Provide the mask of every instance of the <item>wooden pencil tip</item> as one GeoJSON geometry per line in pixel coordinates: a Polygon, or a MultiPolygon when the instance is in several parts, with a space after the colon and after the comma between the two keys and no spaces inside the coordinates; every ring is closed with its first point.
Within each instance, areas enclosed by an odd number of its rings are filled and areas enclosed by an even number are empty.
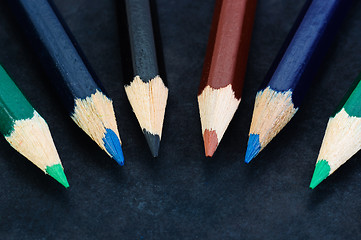
{"type": "Polygon", "coordinates": [[[153,157],[157,157],[158,155],[160,144],[160,136],[156,134],[153,134],[145,130],[143,130],[144,135],[146,139],[151,152],[153,157]]]}
{"type": "Polygon", "coordinates": [[[321,160],[316,163],[315,171],[314,171],[312,179],[311,178],[310,188],[313,189],[320,183],[329,176],[330,171],[330,167],[327,161],[325,160],[321,160]]]}
{"type": "Polygon", "coordinates": [[[106,129],[105,135],[103,139],[104,145],[105,148],[114,160],[116,160],[119,165],[122,166],[124,165],[124,159],[123,152],[122,150],[120,141],[116,133],[112,130],[108,128],[109,129],[106,129]]]}
{"type": "Polygon", "coordinates": [[[208,157],[212,157],[218,146],[219,142],[218,143],[218,138],[215,130],[210,131],[207,129],[205,129],[203,136],[204,141],[205,155],[208,157]]]}
{"type": "Polygon", "coordinates": [[[259,135],[257,134],[250,134],[247,146],[246,154],[245,158],[245,162],[248,163],[255,157],[257,156],[261,149],[261,147],[259,139],[259,135]]]}
{"type": "Polygon", "coordinates": [[[95,93],[85,99],[75,98],[74,111],[71,117],[80,128],[84,131],[111,157],[118,162],[120,166],[124,166],[124,158],[121,146],[121,142],[118,131],[112,100],[110,99],[103,93],[97,89],[95,93]]]}
{"type": "Polygon", "coordinates": [[[146,139],[150,149],[153,157],[157,157],[159,149],[162,132],[164,118],[166,106],[168,95],[168,89],[165,85],[161,78],[157,75],[152,79],[147,82],[143,82],[139,75],[136,75],[130,85],[125,85],[125,91],[137,119],[146,139]]]}
{"type": "Polygon", "coordinates": [[[46,168],[46,172],[52,177],[60,183],[66,188],[70,187],[62,167],[61,164],[54,164],[56,165],[49,166],[46,168]]]}

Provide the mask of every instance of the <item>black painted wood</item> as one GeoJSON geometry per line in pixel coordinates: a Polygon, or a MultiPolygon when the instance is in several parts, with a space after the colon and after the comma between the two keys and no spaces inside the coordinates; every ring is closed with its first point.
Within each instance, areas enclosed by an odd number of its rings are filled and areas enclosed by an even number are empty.
{"type": "Polygon", "coordinates": [[[159,75],[158,69],[157,56],[154,39],[153,33],[152,18],[150,4],[149,0],[125,0],[125,4],[126,10],[130,44],[131,48],[132,59],[134,75],[135,76],[139,75],[143,82],[147,82],[154,78],[155,76],[159,75]]]}

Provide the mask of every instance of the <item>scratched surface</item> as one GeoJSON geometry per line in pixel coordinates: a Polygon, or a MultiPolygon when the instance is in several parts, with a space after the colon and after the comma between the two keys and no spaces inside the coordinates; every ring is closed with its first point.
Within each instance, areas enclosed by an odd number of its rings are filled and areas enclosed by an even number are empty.
{"type": "Polygon", "coordinates": [[[112,0],[55,0],[56,4],[114,103],[125,156],[125,167],[120,167],[93,143],[67,116],[45,75],[23,38],[4,0],[0,0],[0,62],[35,107],[48,123],[70,184],[67,190],[43,173],[9,146],[4,139],[0,137],[0,239],[361,239],[361,153],[357,154],[313,191],[308,188],[328,118],[361,69],[361,2],[357,2],[351,10],[315,79],[301,109],[287,126],[249,166],[243,163],[255,95],[280,47],[305,1],[271,0],[259,0],[256,15],[242,102],[213,158],[205,158],[196,96],[200,79],[214,4],[213,0],[157,0],[169,94],[159,158],[153,159],[123,90],[121,63],[121,47],[116,3],[112,0]]]}

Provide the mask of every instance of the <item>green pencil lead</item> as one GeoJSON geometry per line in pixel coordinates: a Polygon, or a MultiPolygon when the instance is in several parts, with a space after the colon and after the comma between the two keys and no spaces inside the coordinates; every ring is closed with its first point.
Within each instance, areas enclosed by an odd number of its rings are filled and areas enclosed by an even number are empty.
{"type": "Polygon", "coordinates": [[[313,175],[312,180],[311,178],[310,188],[313,189],[320,183],[329,176],[330,171],[330,167],[327,161],[325,160],[321,160],[317,162],[316,165],[313,175]]]}
{"type": "Polygon", "coordinates": [[[70,187],[62,167],[61,164],[56,164],[52,166],[48,166],[46,169],[46,172],[56,180],[60,183],[66,188],[70,187]]]}

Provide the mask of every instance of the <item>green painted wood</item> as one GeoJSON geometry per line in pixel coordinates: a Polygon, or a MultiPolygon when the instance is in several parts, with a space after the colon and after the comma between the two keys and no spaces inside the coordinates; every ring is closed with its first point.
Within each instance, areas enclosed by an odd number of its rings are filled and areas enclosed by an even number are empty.
{"type": "Polygon", "coordinates": [[[355,81],[353,83],[348,91],[345,95],[340,103],[331,117],[335,117],[336,114],[341,111],[342,108],[344,108],[346,112],[347,112],[349,116],[357,117],[361,117],[361,74],[359,74],[355,81]]]}
{"type": "Polygon", "coordinates": [[[357,85],[346,102],[344,106],[345,111],[352,117],[361,117],[361,79],[360,77],[361,75],[359,75],[358,80],[359,81],[357,85]]]}
{"type": "Polygon", "coordinates": [[[0,132],[5,136],[9,136],[13,130],[13,127],[16,120],[29,119],[33,117],[34,113],[34,109],[19,89],[11,79],[6,72],[0,64],[0,132]]]}

